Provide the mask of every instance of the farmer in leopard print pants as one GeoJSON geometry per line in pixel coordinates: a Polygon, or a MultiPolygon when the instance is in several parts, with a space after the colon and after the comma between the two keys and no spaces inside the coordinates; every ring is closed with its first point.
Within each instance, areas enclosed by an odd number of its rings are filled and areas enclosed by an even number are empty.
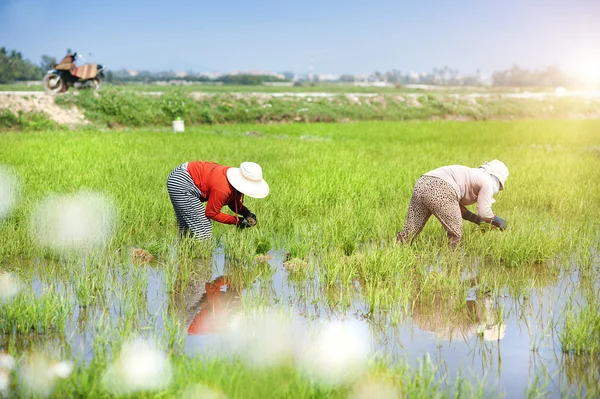
{"type": "Polygon", "coordinates": [[[489,223],[502,230],[506,229],[506,221],[498,217],[492,212],[491,205],[495,202],[493,195],[504,189],[509,172],[505,164],[497,159],[486,163],[477,168],[473,168],[458,165],[446,166],[430,171],[419,178],[414,187],[404,228],[397,234],[396,241],[400,243],[410,243],[421,231],[432,214],[439,220],[447,233],[450,246],[454,248],[462,241],[462,219],[478,224],[484,222],[489,223]],[[465,206],[477,203],[477,214],[470,212],[465,206]]]}

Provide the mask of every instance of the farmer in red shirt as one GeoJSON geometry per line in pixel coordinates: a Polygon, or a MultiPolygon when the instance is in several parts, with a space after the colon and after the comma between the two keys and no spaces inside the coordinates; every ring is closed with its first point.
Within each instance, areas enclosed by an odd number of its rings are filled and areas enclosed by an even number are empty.
{"type": "Polygon", "coordinates": [[[256,198],[265,198],[269,192],[269,186],[262,176],[262,168],[254,162],[244,162],[237,168],[220,165],[215,162],[186,162],[172,171],[167,180],[167,189],[176,215],[180,233],[184,235],[190,235],[199,240],[210,239],[212,235],[211,219],[221,223],[235,225],[241,228],[251,227],[256,224],[256,216],[243,203],[244,195],[256,198]],[[235,217],[221,212],[222,207],[226,205],[235,213],[235,217]]]}

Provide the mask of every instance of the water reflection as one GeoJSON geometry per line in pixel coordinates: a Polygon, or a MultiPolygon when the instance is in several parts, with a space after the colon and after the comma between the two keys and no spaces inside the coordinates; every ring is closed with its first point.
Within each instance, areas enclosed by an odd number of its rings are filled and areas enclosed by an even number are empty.
{"type": "MultiPolygon", "coordinates": [[[[119,265],[108,269],[105,299],[87,307],[76,307],[64,333],[41,337],[48,345],[74,352],[74,357],[83,352],[88,360],[94,351],[93,345],[101,314],[116,332],[129,319],[129,328],[152,330],[166,315],[177,316],[187,333],[186,349],[192,352],[204,352],[216,346],[221,332],[241,309],[241,302],[267,307],[286,305],[307,325],[322,321],[357,318],[369,323],[373,348],[393,360],[405,360],[414,365],[427,352],[436,364],[450,376],[461,370],[475,373],[480,378],[493,379],[509,397],[522,395],[527,384],[539,375],[552,377],[549,387],[554,388],[581,384],[589,386],[600,378],[598,361],[581,356],[562,355],[555,331],[561,324],[561,313],[566,301],[577,300],[583,286],[589,292],[598,284],[584,279],[556,265],[537,265],[511,268],[489,267],[480,263],[456,286],[448,284],[453,293],[430,293],[428,299],[412,299],[412,292],[400,297],[395,305],[376,303],[364,283],[357,280],[343,284],[337,281],[325,283],[310,275],[297,275],[292,280],[283,265],[284,255],[275,251],[267,264],[229,264],[222,250],[216,250],[212,257],[184,265],[181,260],[172,273],[165,264],[150,267],[119,265]]],[[[65,284],[61,291],[78,304],[69,271],[74,268],[47,259],[19,267],[19,275],[31,284],[33,290],[39,294],[49,285],[65,284]]],[[[9,346],[27,350],[40,336],[11,336],[0,337],[0,348],[9,346]]],[[[454,281],[455,275],[448,274],[438,281],[454,281]]],[[[426,284],[431,276],[425,275],[419,285],[426,284]]]]}
{"type": "Polygon", "coordinates": [[[478,335],[487,341],[498,341],[505,337],[506,324],[502,323],[498,316],[502,312],[499,303],[492,298],[490,293],[485,293],[481,299],[468,299],[463,307],[461,301],[452,299],[444,300],[437,297],[431,302],[416,301],[412,309],[412,319],[415,325],[423,331],[433,333],[437,339],[452,340],[460,337],[465,340],[478,335]]]}
{"type": "Polygon", "coordinates": [[[226,327],[231,319],[239,310],[240,306],[241,290],[232,283],[230,278],[226,276],[221,276],[212,281],[205,283],[204,292],[195,307],[198,311],[190,322],[186,321],[188,335],[196,335],[209,334],[222,331],[226,327]]]}

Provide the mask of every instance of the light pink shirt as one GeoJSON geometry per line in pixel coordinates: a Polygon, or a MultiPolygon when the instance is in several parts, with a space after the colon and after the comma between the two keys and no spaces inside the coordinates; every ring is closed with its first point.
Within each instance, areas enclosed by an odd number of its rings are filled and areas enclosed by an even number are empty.
{"type": "Polygon", "coordinates": [[[439,178],[445,181],[451,185],[455,191],[460,204],[465,206],[477,203],[477,213],[482,218],[489,219],[494,217],[491,207],[495,201],[493,198],[493,184],[491,176],[485,170],[478,168],[474,168],[458,165],[451,165],[438,168],[425,174],[425,176],[431,176],[439,178]]]}

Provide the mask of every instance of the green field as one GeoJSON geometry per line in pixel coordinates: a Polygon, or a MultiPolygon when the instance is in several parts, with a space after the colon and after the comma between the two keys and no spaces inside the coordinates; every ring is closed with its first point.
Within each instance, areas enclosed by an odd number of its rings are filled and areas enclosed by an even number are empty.
{"type": "MultiPolygon", "coordinates": [[[[424,93],[428,90],[400,85],[393,87],[359,86],[349,83],[304,83],[299,85],[289,86],[211,84],[164,85],[143,83],[112,84],[105,82],[103,87],[117,87],[133,91],[148,92],[166,92],[175,91],[217,93],[255,92],[260,93],[280,93],[284,92],[299,93],[321,92],[332,93],[371,93],[390,94],[413,93],[424,93]]],[[[453,86],[449,87],[439,86],[439,91],[446,93],[462,93],[475,91],[489,93],[542,92],[553,92],[555,87],[522,87],[518,88],[497,86],[461,87],[453,86]]],[[[0,84],[0,91],[43,91],[41,81],[39,85],[11,84],[0,84]]]]}
{"type": "MultiPolygon", "coordinates": [[[[138,335],[153,338],[171,363],[173,379],[161,386],[132,393],[140,397],[180,397],[201,388],[230,397],[359,397],[364,390],[402,397],[482,397],[490,395],[544,397],[548,395],[591,397],[598,395],[600,324],[598,295],[600,235],[600,141],[598,120],[550,120],[546,121],[313,123],[194,126],[177,135],[165,128],[56,130],[0,133],[0,162],[18,177],[20,192],[16,205],[0,225],[0,267],[23,282],[22,292],[0,306],[0,347],[25,365],[29,351],[41,352],[54,359],[71,359],[76,362],[73,373],[54,387],[55,397],[118,397],[102,379],[123,343],[138,335]],[[228,289],[236,292],[238,312],[262,315],[274,307],[287,318],[297,317],[312,332],[328,320],[357,319],[368,329],[371,343],[368,359],[349,379],[326,383],[303,371],[295,356],[286,352],[281,361],[258,368],[241,354],[211,357],[206,349],[190,357],[189,348],[215,343],[184,334],[190,319],[184,315],[195,290],[224,273],[230,280],[228,289]],[[502,159],[511,171],[505,190],[498,195],[493,211],[508,221],[507,232],[486,231],[465,223],[462,246],[456,251],[447,249],[445,232],[433,218],[412,246],[400,247],[394,243],[395,233],[402,228],[413,185],[420,175],[442,165],[461,164],[475,167],[490,159],[502,159]],[[272,190],[266,200],[245,199],[245,203],[258,217],[258,226],[244,231],[214,223],[213,240],[207,247],[176,241],[177,227],[164,182],[173,167],[191,160],[208,160],[234,166],[247,159],[259,163],[272,190]],[[32,230],[38,204],[50,195],[72,195],[83,190],[102,194],[118,210],[106,245],[93,251],[47,249],[32,230]],[[149,265],[137,265],[131,258],[131,247],[148,249],[157,259],[149,265]],[[274,258],[268,262],[256,257],[267,252],[274,258]],[[490,338],[506,327],[506,338],[490,338]],[[514,369],[521,377],[509,377],[514,369]]],[[[29,392],[19,373],[13,369],[11,389],[23,395],[29,392]]]]}

